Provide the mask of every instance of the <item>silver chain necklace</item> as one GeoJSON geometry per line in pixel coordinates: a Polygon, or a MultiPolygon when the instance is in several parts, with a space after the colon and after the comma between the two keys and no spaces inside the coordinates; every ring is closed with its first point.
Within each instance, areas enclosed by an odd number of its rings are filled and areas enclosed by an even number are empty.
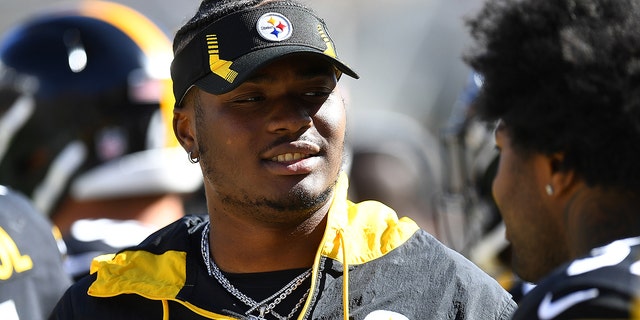
{"type": "Polygon", "coordinates": [[[259,302],[247,296],[232,285],[217,266],[210,256],[209,241],[209,232],[210,224],[209,220],[203,229],[201,241],[201,251],[209,276],[214,277],[225,290],[250,308],[245,314],[245,319],[250,320],[265,320],[265,315],[269,313],[280,320],[286,320],[291,319],[302,305],[308,296],[310,289],[309,287],[306,292],[293,309],[287,316],[282,316],[275,312],[274,308],[300,286],[311,274],[311,268],[307,270],[295,278],[285,286],[269,297],[259,302]],[[259,311],[259,315],[257,316],[250,314],[255,311],[259,311]]]}

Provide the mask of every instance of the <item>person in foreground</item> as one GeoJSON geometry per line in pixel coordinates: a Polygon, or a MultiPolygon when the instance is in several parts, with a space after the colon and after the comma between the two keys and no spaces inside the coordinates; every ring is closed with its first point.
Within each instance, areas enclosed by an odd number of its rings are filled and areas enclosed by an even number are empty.
{"type": "Polygon", "coordinates": [[[538,284],[520,302],[513,319],[639,318],[640,267],[640,168],[637,163],[640,147],[640,2],[632,0],[538,1],[534,0],[514,1],[491,0],[469,24],[479,47],[465,56],[469,64],[483,76],[483,85],[475,105],[486,121],[498,120],[495,132],[496,145],[500,152],[499,166],[493,185],[493,194],[506,226],[506,236],[512,245],[512,267],[521,278],[538,284]]]}
{"type": "Polygon", "coordinates": [[[462,256],[438,242],[408,218],[398,219],[394,211],[378,202],[352,203],[346,199],[348,181],[342,167],[347,112],[337,85],[342,73],[355,78],[359,76],[338,58],[324,22],[308,8],[294,1],[203,1],[195,16],[175,34],[172,73],[175,94],[174,131],[190,160],[202,168],[209,216],[188,216],[150,236],[138,246],[94,260],[92,274],[76,283],[58,303],[52,318],[135,319],[507,319],[516,307],[509,294],[486,274],[462,256]]]}
{"type": "Polygon", "coordinates": [[[71,278],[64,272],[63,263],[64,245],[60,237],[59,232],[45,216],[35,208],[27,197],[21,193],[7,186],[0,185],[0,319],[32,319],[36,320],[45,319],[50,314],[57,302],[72,282],[71,278]]]}

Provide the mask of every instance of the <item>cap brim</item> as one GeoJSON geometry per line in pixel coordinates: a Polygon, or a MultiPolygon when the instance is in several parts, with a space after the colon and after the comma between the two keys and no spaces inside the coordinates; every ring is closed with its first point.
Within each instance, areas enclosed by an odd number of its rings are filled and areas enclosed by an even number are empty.
{"type": "Polygon", "coordinates": [[[359,75],[348,66],[339,60],[323,53],[314,48],[303,46],[288,45],[286,46],[278,46],[265,48],[248,53],[234,61],[234,68],[239,74],[232,83],[212,73],[200,79],[194,83],[195,86],[211,94],[221,94],[229,92],[237,87],[253,75],[257,71],[275,60],[285,57],[292,54],[300,53],[314,55],[325,59],[336,67],[341,72],[355,79],[359,79],[359,75]]]}

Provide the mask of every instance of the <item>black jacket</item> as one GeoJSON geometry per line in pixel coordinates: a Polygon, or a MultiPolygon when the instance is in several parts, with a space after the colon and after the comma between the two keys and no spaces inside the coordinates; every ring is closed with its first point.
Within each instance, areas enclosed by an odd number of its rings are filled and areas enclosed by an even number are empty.
{"type": "MultiPolygon", "coordinates": [[[[342,177],[335,194],[323,240],[317,252],[313,269],[311,289],[299,319],[365,319],[369,314],[385,315],[386,319],[508,319],[516,307],[508,293],[494,280],[462,256],[446,247],[407,218],[398,219],[394,211],[377,202],[352,203],[346,199],[346,178],[342,177]]],[[[166,319],[233,319],[216,306],[217,298],[210,289],[218,284],[208,275],[200,250],[201,236],[207,217],[189,216],[157,232],[138,246],[112,256],[95,259],[91,276],[82,280],[68,291],[57,307],[53,319],[166,319]]]]}

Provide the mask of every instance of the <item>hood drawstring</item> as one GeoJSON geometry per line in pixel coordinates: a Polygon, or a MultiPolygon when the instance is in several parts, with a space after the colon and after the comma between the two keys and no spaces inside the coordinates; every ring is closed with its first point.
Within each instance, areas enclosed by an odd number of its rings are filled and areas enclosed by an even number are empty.
{"type": "Polygon", "coordinates": [[[344,320],[349,320],[349,283],[348,278],[349,268],[347,258],[348,256],[345,241],[344,234],[344,230],[341,228],[337,230],[337,235],[340,239],[341,249],[342,247],[343,269],[343,314],[344,320]]]}
{"type": "Polygon", "coordinates": [[[169,302],[166,300],[162,300],[163,318],[163,320],[168,320],[169,318],[169,302]]]}

